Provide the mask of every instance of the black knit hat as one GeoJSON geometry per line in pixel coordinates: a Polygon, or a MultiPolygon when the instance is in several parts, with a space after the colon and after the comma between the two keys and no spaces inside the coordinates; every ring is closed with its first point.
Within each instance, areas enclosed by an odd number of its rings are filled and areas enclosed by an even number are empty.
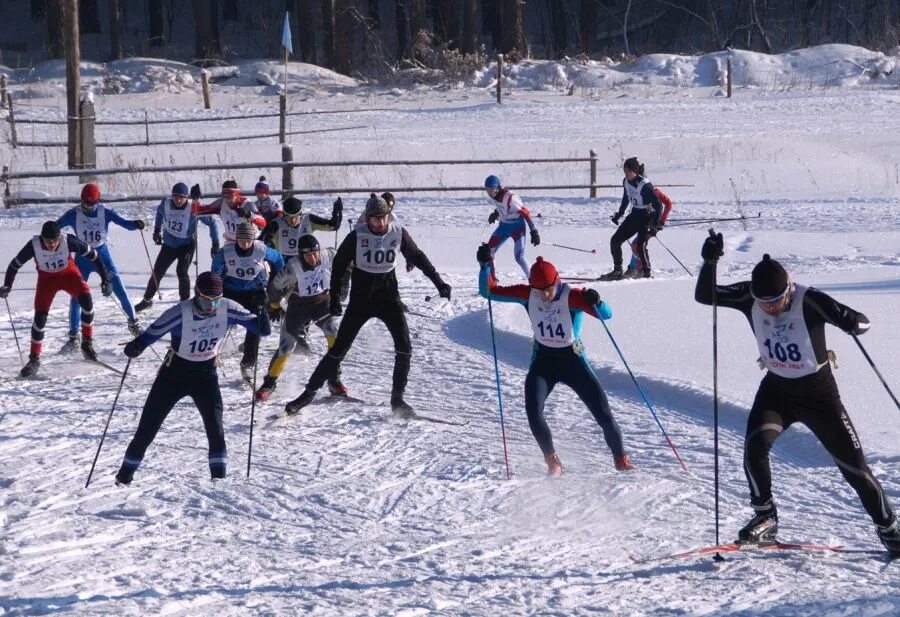
{"type": "Polygon", "coordinates": [[[47,221],[42,225],[40,236],[45,239],[52,240],[60,238],[61,233],[59,224],[55,221],[47,221]]]}
{"type": "Polygon", "coordinates": [[[764,254],[762,261],[757,264],[754,268],[751,276],[751,293],[754,298],[763,299],[776,298],[785,292],[790,282],[788,274],[784,268],[779,262],[772,259],[769,254],[764,254]]]}
{"type": "Polygon", "coordinates": [[[195,287],[197,292],[205,296],[214,298],[223,296],[223,282],[221,276],[208,271],[202,273],[197,277],[195,287]]]}
{"type": "Polygon", "coordinates": [[[284,201],[283,206],[283,210],[285,215],[291,216],[295,216],[300,214],[302,210],[302,201],[294,197],[290,197],[284,201]]]}

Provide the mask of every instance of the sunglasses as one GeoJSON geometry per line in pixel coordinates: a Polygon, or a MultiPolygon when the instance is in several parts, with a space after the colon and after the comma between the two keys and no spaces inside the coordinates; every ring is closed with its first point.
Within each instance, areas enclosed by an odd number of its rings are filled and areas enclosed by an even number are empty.
{"type": "Polygon", "coordinates": [[[787,296],[791,289],[791,285],[790,282],[782,293],[776,296],[772,297],[758,297],[751,292],[751,296],[753,297],[755,301],[762,305],[774,305],[779,303],[783,301],[787,296]]]}
{"type": "Polygon", "coordinates": [[[207,296],[201,293],[197,292],[197,297],[196,299],[198,307],[202,312],[214,312],[222,300],[222,296],[207,296]]]}

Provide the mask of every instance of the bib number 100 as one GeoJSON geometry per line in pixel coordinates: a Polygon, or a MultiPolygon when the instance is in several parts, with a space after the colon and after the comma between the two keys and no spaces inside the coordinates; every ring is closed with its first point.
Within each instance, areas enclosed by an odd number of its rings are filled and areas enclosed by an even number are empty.
{"type": "Polygon", "coordinates": [[[396,252],[390,248],[386,251],[381,249],[374,250],[376,251],[368,250],[362,253],[368,263],[382,264],[383,263],[394,263],[396,256],[396,252]]]}
{"type": "Polygon", "coordinates": [[[792,343],[785,346],[778,342],[772,343],[771,339],[766,339],[764,345],[768,351],[769,358],[776,358],[783,363],[789,359],[795,362],[800,361],[802,357],[797,344],[792,343]]]}

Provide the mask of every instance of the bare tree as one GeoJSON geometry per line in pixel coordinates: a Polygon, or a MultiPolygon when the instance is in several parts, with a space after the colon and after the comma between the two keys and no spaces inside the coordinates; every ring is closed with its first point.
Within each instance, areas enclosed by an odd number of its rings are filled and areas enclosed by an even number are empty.
{"type": "Polygon", "coordinates": [[[397,61],[399,62],[411,58],[410,29],[409,19],[407,9],[406,0],[394,0],[395,18],[395,24],[397,36],[397,61]]]}
{"type": "Polygon", "coordinates": [[[98,6],[97,0],[79,0],[79,23],[81,33],[100,33],[101,29],[98,6]]]}
{"type": "Polygon", "coordinates": [[[329,68],[333,68],[335,64],[335,0],[323,0],[322,5],[323,31],[323,51],[322,64],[329,68]]]}
{"type": "Polygon", "coordinates": [[[479,34],[477,16],[477,0],[464,0],[463,32],[461,49],[464,54],[474,54],[478,51],[479,34]]]}
{"type": "Polygon", "coordinates": [[[193,0],[195,20],[195,53],[199,60],[208,60],[213,57],[220,56],[222,52],[216,0],[193,0]]]}
{"type": "Polygon", "coordinates": [[[499,4],[501,11],[501,19],[502,29],[500,45],[500,50],[506,54],[514,53],[523,57],[527,55],[527,47],[524,33],[522,8],[523,0],[500,0],[499,4]]]}
{"type": "Polygon", "coordinates": [[[353,31],[353,12],[355,8],[353,0],[337,0],[334,9],[335,28],[334,32],[335,48],[335,68],[338,72],[349,75],[352,71],[353,65],[352,45],[354,40],[353,31]]]}
{"type": "Polygon", "coordinates": [[[553,56],[557,57],[566,53],[569,47],[569,30],[565,2],[557,0],[547,0],[549,5],[549,12],[548,16],[551,35],[551,47],[553,56]]]}
{"type": "Polygon", "coordinates": [[[46,6],[47,30],[47,53],[49,58],[55,59],[62,58],[64,54],[62,18],[62,11],[58,0],[49,0],[46,6]]]}
{"type": "Polygon", "coordinates": [[[163,4],[162,0],[148,0],[148,6],[149,28],[149,44],[153,47],[157,47],[163,45],[164,41],[164,31],[163,4]]]}
{"type": "Polygon", "coordinates": [[[579,49],[581,53],[589,54],[596,51],[598,31],[597,11],[596,0],[580,0],[579,45],[579,49]]]}
{"type": "Polygon", "coordinates": [[[109,0],[108,5],[108,14],[110,41],[110,56],[112,60],[122,59],[124,56],[123,42],[124,36],[124,29],[121,17],[119,0],[109,0]]]}
{"type": "Polygon", "coordinates": [[[301,60],[307,63],[316,64],[317,60],[316,37],[316,29],[314,23],[313,0],[297,0],[297,24],[299,39],[301,60]]]}
{"type": "Polygon", "coordinates": [[[240,21],[241,17],[240,6],[239,0],[225,0],[223,4],[223,19],[226,21],[233,21],[235,22],[240,21]]]}

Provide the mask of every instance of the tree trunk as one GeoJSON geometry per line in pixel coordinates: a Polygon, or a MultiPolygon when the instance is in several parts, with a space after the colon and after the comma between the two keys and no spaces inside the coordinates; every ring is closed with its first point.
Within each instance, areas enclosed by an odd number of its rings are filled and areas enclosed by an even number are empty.
{"type": "Polygon", "coordinates": [[[552,43],[553,57],[559,57],[568,53],[569,43],[569,37],[568,26],[565,3],[555,0],[548,0],[549,8],[549,17],[552,43]]]}
{"type": "Polygon", "coordinates": [[[477,13],[477,0],[464,0],[463,30],[461,50],[465,54],[474,54],[478,52],[479,46],[480,33],[478,28],[477,13]]]}
{"type": "Polygon", "coordinates": [[[97,0],[79,0],[79,20],[81,33],[100,33],[101,29],[98,6],[97,0]]]}
{"type": "Polygon", "coordinates": [[[459,47],[460,14],[462,7],[462,0],[432,0],[431,5],[432,19],[434,26],[434,32],[437,42],[447,45],[448,48],[455,49],[459,47]]]}
{"type": "Polygon", "coordinates": [[[596,51],[597,38],[598,34],[597,8],[595,0],[580,0],[579,48],[581,53],[590,54],[596,51]]]}
{"type": "Polygon", "coordinates": [[[380,4],[379,0],[368,0],[368,19],[369,19],[372,32],[378,32],[381,27],[380,8],[380,4]]]}
{"type": "Polygon", "coordinates": [[[483,31],[489,32],[491,36],[491,42],[492,50],[496,53],[501,51],[502,43],[501,41],[503,29],[502,22],[502,13],[498,4],[499,0],[482,0],[482,27],[483,31]]]}
{"type": "Polygon", "coordinates": [[[30,15],[32,20],[39,21],[46,17],[47,11],[46,0],[30,0],[30,15]]]}
{"type": "Polygon", "coordinates": [[[54,59],[58,59],[64,56],[63,34],[64,30],[61,23],[62,15],[61,8],[58,0],[49,0],[45,6],[46,11],[48,43],[47,48],[48,58],[54,59]]]}
{"type": "Polygon", "coordinates": [[[335,28],[334,32],[335,50],[335,69],[342,74],[350,75],[353,68],[352,58],[353,32],[353,0],[337,0],[335,6],[335,28]]]}
{"type": "Polygon", "coordinates": [[[109,0],[108,6],[109,20],[110,48],[110,56],[112,60],[122,59],[124,55],[123,45],[124,33],[119,4],[119,0],[109,0]]]}
{"type": "Polygon", "coordinates": [[[199,60],[205,60],[221,55],[221,43],[216,4],[216,0],[193,0],[196,24],[195,37],[195,52],[199,60]]]}
{"type": "Polygon", "coordinates": [[[521,57],[525,57],[527,53],[523,25],[522,0],[501,0],[500,3],[502,28],[500,49],[502,53],[507,54],[514,52],[521,57]]]}
{"type": "Polygon", "coordinates": [[[162,0],[149,0],[148,4],[149,16],[149,43],[151,47],[158,47],[163,45],[164,41],[164,28],[163,7],[162,0]]]}
{"type": "Polygon", "coordinates": [[[231,21],[238,22],[241,20],[240,3],[236,0],[225,0],[223,4],[223,19],[226,21],[231,21]]]}
{"type": "Polygon", "coordinates": [[[298,30],[301,56],[301,60],[306,63],[317,64],[316,34],[316,29],[314,23],[313,0],[297,0],[298,30]]]}
{"type": "Polygon", "coordinates": [[[410,32],[410,26],[406,3],[406,0],[394,0],[395,14],[397,37],[397,61],[402,62],[411,57],[410,32]]]}
{"type": "Polygon", "coordinates": [[[323,0],[322,5],[323,29],[323,53],[322,64],[328,68],[334,68],[335,64],[335,0],[323,0]]]}

